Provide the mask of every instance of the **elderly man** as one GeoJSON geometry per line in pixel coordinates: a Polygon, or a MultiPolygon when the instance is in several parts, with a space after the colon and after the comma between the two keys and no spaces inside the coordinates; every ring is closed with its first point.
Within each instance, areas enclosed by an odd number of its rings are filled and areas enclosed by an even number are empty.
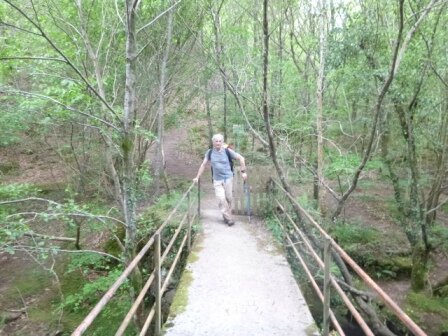
{"type": "Polygon", "coordinates": [[[215,134],[212,138],[213,148],[208,150],[205,155],[204,159],[198,171],[197,176],[192,180],[197,183],[207,164],[210,160],[212,168],[213,184],[218,204],[223,216],[224,222],[230,226],[231,226],[235,223],[232,217],[231,211],[232,197],[233,166],[231,161],[237,159],[240,163],[240,170],[242,174],[242,178],[246,181],[247,177],[244,157],[229,148],[224,148],[224,137],[220,134],[215,134]]]}

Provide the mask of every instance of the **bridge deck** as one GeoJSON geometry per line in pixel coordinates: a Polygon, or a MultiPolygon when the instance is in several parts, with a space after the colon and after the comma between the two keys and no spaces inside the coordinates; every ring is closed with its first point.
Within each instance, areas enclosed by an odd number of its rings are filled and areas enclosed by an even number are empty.
{"type": "Polygon", "coordinates": [[[189,261],[183,275],[180,287],[175,296],[169,318],[164,328],[166,336],[197,336],[208,335],[213,336],[252,335],[265,336],[282,335],[313,335],[317,330],[308,308],[293,277],[291,270],[282,252],[273,244],[272,237],[260,224],[253,221],[249,224],[246,217],[238,217],[235,226],[229,227],[223,223],[220,213],[213,202],[202,211],[202,221],[203,229],[196,241],[189,261]]]}

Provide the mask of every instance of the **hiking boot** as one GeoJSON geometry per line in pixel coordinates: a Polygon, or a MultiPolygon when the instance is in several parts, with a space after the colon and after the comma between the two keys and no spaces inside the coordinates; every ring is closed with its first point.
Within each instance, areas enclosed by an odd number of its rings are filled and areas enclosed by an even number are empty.
{"type": "Polygon", "coordinates": [[[232,220],[228,220],[230,221],[227,221],[227,224],[229,227],[234,225],[236,223],[232,220]]]}

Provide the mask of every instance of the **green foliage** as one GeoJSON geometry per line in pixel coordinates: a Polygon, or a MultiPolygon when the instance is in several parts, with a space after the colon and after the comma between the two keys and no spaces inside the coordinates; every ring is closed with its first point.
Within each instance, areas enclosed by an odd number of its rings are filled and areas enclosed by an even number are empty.
{"type": "MultiPolygon", "coordinates": [[[[102,266],[99,266],[96,258],[86,254],[81,257],[77,256],[71,260],[70,266],[76,266],[72,271],[65,273],[62,283],[62,289],[66,295],[65,300],[56,307],[55,311],[64,310],[64,318],[63,322],[67,330],[73,330],[93,307],[100,298],[110,287],[116,280],[123,270],[119,267],[107,272],[104,271],[102,266]],[[82,267],[86,267],[82,273],[76,268],[78,266],[82,267]]],[[[119,289],[113,299],[106,306],[102,312],[89,329],[89,335],[105,336],[110,334],[110,330],[116,330],[131,304],[129,294],[129,285],[126,281],[119,289]]],[[[135,331],[132,325],[128,329],[126,335],[134,335],[135,331]]],[[[99,262],[104,264],[104,260],[99,262]]]]}
{"type": "Polygon", "coordinates": [[[206,127],[197,126],[197,127],[188,128],[187,141],[183,146],[182,149],[192,153],[200,155],[202,157],[205,153],[206,150],[209,146],[209,136],[206,127]]]}
{"type": "MultiPolygon", "coordinates": [[[[121,269],[114,269],[105,276],[100,276],[94,281],[85,283],[81,291],[77,293],[73,293],[66,296],[61,308],[67,309],[72,311],[76,311],[85,307],[86,305],[89,306],[97,301],[110,287],[117,279],[121,274],[123,270],[121,269]]],[[[123,284],[124,288],[127,287],[123,284]]],[[[123,287],[120,288],[123,290],[123,287]]]]}
{"type": "Polygon", "coordinates": [[[379,232],[374,228],[366,227],[358,224],[338,223],[330,228],[331,235],[339,244],[343,246],[356,245],[360,245],[373,244],[377,240],[379,236],[379,232]]]}
{"type": "Polygon", "coordinates": [[[20,141],[20,134],[25,131],[29,130],[32,125],[33,120],[33,116],[28,113],[24,113],[20,111],[15,110],[12,106],[12,101],[0,96],[0,146],[4,146],[11,145],[20,141]]]}
{"type": "Polygon", "coordinates": [[[282,242],[283,240],[283,235],[284,237],[283,231],[280,225],[277,220],[273,217],[268,217],[265,219],[265,223],[267,227],[272,234],[275,240],[279,242],[282,242]]]}
{"type": "Polygon", "coordinates": [[[14,184],[0,185],[0,200],[12,200],[25,197],[29,197],[38,195],[40,193],[40,189],[36,186],[28,183],[24,183],[20,184],[16,183],[14,184]]]}
{"type": "Polygon", "coordinates": [[[443,324],[440,331],[436,334],[439,334],[443,331],[448,331],[448,326],[446,323],[448,320],[448,298],[442,298],[434,296],[429,296],[422,292],[417,293],[413,292],[410,292],[407,298],[406,305],[406,310],[411,317],[417,322],[422,321],[426,315],[430,313],[439,316],[441,320],[446,322],[444,326],[443,324]]]}
{"type": "MultiPolygon", "coordinates": [[[[361,160],[359,156],[354,154],[348,154],[344,156],[340,155],[331,157],[331,162],[325,168],[325,176],[330,178],[334,178],[341,175],[344,176],[352,176],[360,164],[361,160]]],[[[375,170],[382,167],[382,162],[378,160],[369,161],[363,171],[375,170]]]]}
{"type": "Polygon", "coordinates": [[[136,176],[137,180],[136,185],[137,185],[136,190],[136,195],[137,199],[143,199],[147,196],[147,192],[148,188],[151,184],[153,181],[153,177],[151,174],[151,164],[149,160],[145,160],[141,166],[139,167],[136,176]]]}
{"type": "MultiPolygon", "coordinates": [[[[138,222],[138,231],[139,236],[143,237],[147,237],[151,235],[163,222],[167,216],[173,209],[179,200],[182,195],[177,192],[172,192],[174,193],[162,195],[155,204],[145,210],[143,214],[139,217],[138,222]]],[[[179,208],[178,213],[183,213],[186,209],[185,201],[179,208]]]]}
{"type": "MultiPolygon", "coordinates": [[[[20,203],[0,206],[0,251],[14,254],[15,251],[12,244],[26,233],[30,231],[27,221],[21,216],[14,215],[16,208],[20,203]]],[[[10,184],[8,185],[0,185],[0,199],[5,200],[13,200],[37,195],[40,191],[37,187],[31,184],[10,184]]]]}
{"type": "Polygon", "coordinates": [[[100,270],[107,270],[110,268],[105,257],[101,255],[93,253],[82,253],[76,254],[71,256],[70,262],[67,266],[65,274],[70,273],[76,270],[80,270],[84,274],[88,273],[91,269],[100,270]]]}
{"type": "Polygon", "coordinates": [[[430,227],[428,231],[429,240],[430,244],[434,246],[438,246],[442,247],[445,251],[448,250],[448,228],[444,225],[441,223],[436,223],[430,227]]]}

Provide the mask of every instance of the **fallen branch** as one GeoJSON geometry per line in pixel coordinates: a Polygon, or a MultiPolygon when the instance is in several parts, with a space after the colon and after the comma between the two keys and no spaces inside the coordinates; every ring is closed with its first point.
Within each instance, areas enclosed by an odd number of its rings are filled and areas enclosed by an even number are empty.
{"type": "Polygon", "coordinates": [[[70,250],[60,249],[56,247],[47,248],[43,247],[37,247],[22,245],[13,245],[12,247],[29,253],[31,251],[41,251],[48,252],[53,250],[57,252],[70,253],[92,253],[97,254],[116,260],[121,263],[125,261],[113,255],[109,254],[108,253],[94,250],[70,250]]]}
{"type": "Polygon", "coordinates": [[[63,241],[75,242],[76,240],[75,238],[65,237],[50,236],[36,233],[32,232],[27,232],[29,233],[25,233],[24,236],[28,237],[44,239],[48,240],[63,241]]]}

